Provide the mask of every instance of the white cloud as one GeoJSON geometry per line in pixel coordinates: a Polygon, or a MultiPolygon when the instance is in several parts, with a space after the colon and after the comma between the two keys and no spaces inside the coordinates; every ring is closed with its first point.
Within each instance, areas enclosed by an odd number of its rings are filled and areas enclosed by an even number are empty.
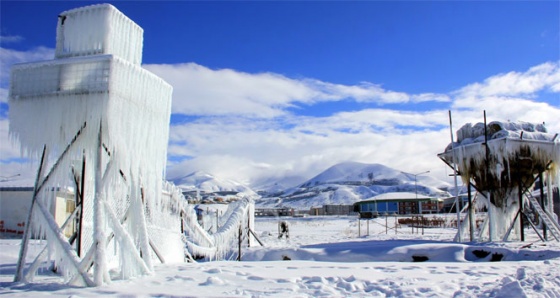
{"type": "Polygon", "coordinates": [[[444,94],[430,93],[424,93],[422,94],[414,95],[411,97],[412,101],[416,103],[433,101],[436,102],[449,102],[452,100],[451,99],[448,95],[444,94]]]}
{"type": "MultiPolygon", "coordinates": [[[[336,163],[349,160],[370,163],[381,163],[404,171],[415,172],[430,170],[431,174],[448,182],[450,171],[444,163],[437,158],[437,154],[442,152],[450,141],[448,110],[436,110],[428,113],[416,112],[403,112],[387,110],[367,110],[363,111],[339,113],[330,117],[289,117],[281,120],[259,120],[243,118],[209,119],[172,126],[169,155],[181,155],[185,152],[193,158],[171,167],[184,173],[201,169],[212,172],[216,175],[241,181],[254,181],[258,178],[282,175],[302,175],[310,178],[336,163]],[[409,126],[414,127],[409,129],[399,126],[409,126]],[[176,141],[182,144],[175,146],[176,141]]],[[[507,120],[545,121],[549,130],[560,132],[556,119],[560,119],[560,111],[542,103],[515,101],[500,104],[523,104],[526,108],[508,112],[499,104],[484,107],[488,110],[488,121],[507,120]]],[[[481,107],[474,105],[472,110],[453,111],[454,131],[467,122],[475,123],[484,121],[481,107]]]]}
{"type": "Polygon", "coordinates": [[[547,62],[530,68],[524,72],[510,72],[489,77],[481,83],[474,83],[466,86],[452,93],[454,97],[452,108],[457,109],[462,116],[464,122],[482,122],[484,109],[490,121],[495,120],[508,121],[545,122],[548,130],[552,132],[560,132],[560,93],[560,62],[547,62]],[[549,97],[553,98],[546,101],[538,97],[549,97]]]}
{"type": "Polygon", "coordinates": [[[22,41],[23,39],[23,37],[19,36],[0,36],[0,43],[17,43],[22,41]]]}
{"type": "Polygon", "coordinates": [[[414,127],[416,130],[421,129],[432,128],[446,124],[446,113],[441,110],[423,112],[411,111],[403,111],[384,109],[366,109],[361,111],[351,112],[342,112],[333,116],[333,124],[349,126],[366,126],[371,127],[376,130],[382,129],[391,132],[397,133],[408,127],[414,127]]]}
{"type": "Polygon", "coordinates": [[[193,63],[173,65],[145,65],[144,67],[163,78],[174,87],[173,113],[207,115],[218,115],[231,114],[248,115],[260,117],[273,117],[285,114],[283,108],[290,106],[293,101],[305,102],[317,95],[314,91],[301,82],[272,73],[250,74],[227,69],[214,70],[193,63]]]}
{"type": "MultiPolygon", "coordinates": [[[[482,122],[482,111],[486,109],[489,120],[520,120],[534,122],[546,122],[550,131],[560,132],[560,106],[538,100],[538,92],[547,92],[555,96],[560,90],[559,63],[548,62],[534,67],[524,72],[511,72],[490,77],[480,82],[471,84],[448,94],[429,93],[413,94],[383,89],[380,85],[364,82],[354,85],[344,85],[307,78],[296,79],[273,73],[250,74],[229,69],[214,70],[193,63],[172,65],[144,65],[147,69],[162,77],[174,86],[173,113],[199,116],[194,120],[171,125],[169,151],[170,160],[186,159],[170,165],[167,177],[203,169],[216,175],[241,181],[254,181],[258,178],[287,175],[303,175],[310,177],[338,162],[350,160],[369,163],[380,163],[408,172],[430,171],[441,179],[448,179],[447,167],[436,156],[450,143],[448,109],[453,109],[454,131],[467,122],[482,122]],[[355,111],[343,111],[320,117],[301,116],[288,112],[288,108],[304,104],[312,109],[316,103],[343,100],[379,105],[355,111]],[[414,103],[433,102],[433,110],[416,111],[414,103]],[[396,103],[409,110],[397,110],[380,107],[396,103]]],[[[21,52],[3,49],[0,56],[2,69],[14,63],[52,58],[52,49],[39,49],[29,52],[21,52]]],[[[0,119],[0,148],[1,160],[19,157],[19,150],[8,141],[8,119],[0,119]]],[[[14,166],[5,162],[1,165],[3,171],[14,166]]],[[[6,98],[6,89],[0,89],[0,99],[6,98]]]]}
{"type": "Polygon", "coordinates": [[[539,102],[531,99],[523,98],[501,97],[486,97],[482,98],[474,97],[464,97],[454,101],[453,108],[458,110],[457,115],[462,115],[463,118],[461,123],[472,122],[483,122],[483,111],[486,111],[487,115],[488,121],[498,120],[503,121],[522,121],[539,123],[545,122],[547,129],[552,132],[560,132],[560,105],[551,105],[545,102],[539,102]]]}
{"type": "Polygon", "coordinates": [[[194,63],[172,65],[144,65],[144,67],[167,81],[174,87],[173,104],[173,113],[196,115],[241,115],[265,118],[283,116],[287,115],[286,108],[299,104],[312,105],[319,102],[349,99],[358,102],[386,104],[432,101],[450,101],[446,95],[429,93],[417,95],[410,95],[404,92],[397,92],[384,89],[378,85],[366,82],[355,85],[348,85],[336,84],[308,78],[295,79],[272,73],[263,73],[251,74],[228,69],[213,70],[194,63]]]}
{"type": "Polygon", "coordinates": [[[560,93],[560,82],[559,82],[557,83],[556,83],[552,85],[551,86],[550,88],[552,92],[559,93],[560,93]]]}
{"type": "Polygon", "coordinates": [[[403,92],[397,92],[385,90],[378,85],[367,82],[363,82],[358,85],[345,85],[329,83],[316,80],[306,79],[305,82],[307,82],[310,87],[318,91],[321,96],[317,99],[325,99],[338,100],[348,98],[350,98],[358,102],[369,102],[381,104],[398,103],[405,103],[410,100],[410,96],[403,92]]]}
{"type": "MultiPolygon", "coordinates": [[[[258,178],[275,175],[279,172],[289,175],[304,175],[309,178],[335,163],[349,160],[370,163],[380,163],[411,172],[428,169],[436,173],[439,169],[445,176],[445,166],[435,155],[442,151],[449,141],[448,131],[442,128],[430,130],[391,131],[386,129],[376,130],[369,127],[355,127],[355,131],[350,133],[338,130],[340,120],[353,116],[349,113],[343,116],[337,115],[321,119],[311,118],[303,118],[285,119],[288,128],[279,128],[277,122],[272,120],[253,121],[249,119],[237,118],[227,121],[215,119],[171,126],[171,143],[182,142],[182,146],[170,150],[170,154],[180,153],[182,147],[188,147],[188,154],[194,158],[172,166],[168,176],[203,169],[223,177],[244,181],[253,181],[258,178]]],[[[420,114],[403,113],[402,115],[396,112],[392,115],[398,119],[416,118],[430,125],[430,118],[437,115],[425,115],[423,120],[420,114]]],[[[447,121],[445,117],[440,117],[442,121],[447,121]]]]}
{"type": "Polygon", "coordinates": [[[323,117],[298,116],[289,114],[269,119],[224,115],[217,117],[202,117],[198,121],[172,126],[170,154],[185,155],[194,157],[175,166],[186,172],[197,169],[213,170],[215,174],[238,180],[250,181],[256,177],[299,174],[311,176],[338,162],[350,160],[372,163],[382,163],[404,171],[415,172],[430,170],[432,175],[448,181],[450,170],[437,156],[446,147],[450,140],[448,109],[453,111],[454,131],[466,123],[483,122],[483,110],[487,111],[488,121],[514,121],[545,122],[550,132],[560,132],[560,106],[538,100],[537,93],[542,91],[555,92],[554,86],[558,85],[558,65],[554,63],[543,63],[524,72],[514,72],[493,76],[479,83],[474,83],[449,94],[426,93],[417,95],[395,92],[396,100],[378,98],[392,94],[373,84],[362,84],[358,86],[347,86],[311,80],[301,80],[320,96],[309,99],[310,105],[319,100],[338,100],[347,96],[359,102],[377,98],[380,103],[405,101],[416,102],[432,101],[439,104],[431,111],[415,111],[413,105],[406,106],[413,110],[406,111],[370,108],[357,111],[346,111],[323,117]]]}
{"type": "Polygon", "coordinates": [[[484,82],[471,84],[464,87],[455,92],[456,97],[482,97],[505,96],[513,97],[518,96],[530,96],[540,91],[549,89],[554,92],[558,92],[560,81],[560,67],[558,62],[548,62],[533,67],[525,72],[509,72],[504,74],[500,74],[487,78],[484,82]]]}

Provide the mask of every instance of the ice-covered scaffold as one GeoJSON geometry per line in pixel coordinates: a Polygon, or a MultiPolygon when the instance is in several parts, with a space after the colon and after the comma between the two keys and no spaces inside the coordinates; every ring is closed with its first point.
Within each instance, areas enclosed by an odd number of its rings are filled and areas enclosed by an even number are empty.
{"type": "Polygon", "coordinates": [[[71,284],[98,285],[115,278],[127,278],[152,272],[153,261],[184,261],[184,244],[181,239],[180,198],[170,190],[163,189],[170,119],[172,87],[163,80],[141,67],[143,36],[144,30],[111,5],[102,4],[65,11],[58,16],[57,35],[55,56],[53,60],[16,65],[12,68],[9,96],[11,137],[20,142],[23,154],[41,157],[30,215],[22,246],[15,280],[24,281],[33,278],[38,266],[47,258],[51,258],[58,272],[62,273],[71,284]],[[76,195],[76,210],[64,225],[75,224],[75,235],[66,239],[50,214],[52,189],[73,189],[76,195]],[[42,252],[25,273],[27,241],[32,235],[48,239],[48,253],[42,252]],[[50,163],[46,162],[48,157],[55,159],[50,163]],[[47,171],[48,164],[54,165],[47,171]]]}
{"type": "Polygon", "coordinates": [[[518,234],[522,233],[522,211],[525,204],[523,196],[531,202],[537,202],[531,196],[531,192],[536,181],[541,181],[546,189],[547,198],[542,198],[540,206],[533,206],[533,208],[542,207],[543,215],[553,218],[552,210],[552,188],[559,186],[560,146],[558,134],[548,133],[544,124],[538,124],[523,122],[507,122],[495,121],[489,123],[466,124],[458,130],[456,142],[451,143],[439,157],[458,172],[464,183],[475,188],[485,199],[488,216],[488,240],[507,239],[514,226],[518,234]],[[517,220],[521,221],[521,225],[514,225],[517,220]]]}

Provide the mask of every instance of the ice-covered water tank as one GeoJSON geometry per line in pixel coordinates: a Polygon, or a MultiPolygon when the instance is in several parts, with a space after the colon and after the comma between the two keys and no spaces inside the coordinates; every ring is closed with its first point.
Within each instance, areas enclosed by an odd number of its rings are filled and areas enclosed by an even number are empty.
{"type": "Polygon", "coordinates": [[[112,54],[139,66],[142,61],[143,29],[110,4],[100,4],[69,10],[61,13],[58,18],[57,33],[57,41],[55,55],[56,59],[63,58],[104,54],[112,54]]]}

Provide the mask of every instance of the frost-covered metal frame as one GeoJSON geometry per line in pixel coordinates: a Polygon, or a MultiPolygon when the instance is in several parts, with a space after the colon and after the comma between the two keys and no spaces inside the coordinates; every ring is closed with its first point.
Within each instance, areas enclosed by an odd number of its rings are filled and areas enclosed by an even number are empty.
{"type": "MultiPolygon", "coordinates": [[[[522,236],[523,217],[522,213],[527,202],[524,198],[529,195],[536,180],[544,181],[547,188],[541,195],[547,194],[547,198],[542,200],[544,206],[536,206],[547,212],[552,209],[552,185],[559,186],[560,144],[556,135],[548,133],[542,124],[535,125],[523,122],[492,122],[485,129],[484,124],[480,123],[474,126],[467,124],[457,131],[458,142],[449,145],[438,157],[455,170],[469,188],[474,187],[486,204],[488,216],[483,228],[480,232],[479,240],[486,236],[482,235],[488,231],[488,240],[507,240],[513,230],[522,236]],[[520,225],[514,225],[519,219],[520,225]]],[[[552,215],[542,214],[547,217],[552,215]]],[[[533,204],[534,200],[528,200],[533,204]]]]}
{"type": "Polygon", "coordinates": [[[54,60],[15,65],[12,69],[9,99],[10,109],[10,136],[21,144],[22,155],[41,157],[30,210],[18,260],[15,281],[32,282],[39,267],[49,263],[69,284],[84,286],[97,286],[115,279],[124,279],[152,273],[155,262],[167,263],[194,260],[193,255],[210,259],[222,259],[231,255],[235,241],[242,239],[241,230],[247,231],[245,236],[249,246],[254,238],[254,206],[251,198],[245,198],[232,205],[223,216],[215,233],[211,234],[199,225],[193,206],[189,205],[177,186],[164,181],[170,120],[172,87],[160,78],[141,67],[142,29],[111,5],[105,4],[80,8],[60,13],[57,34],[57,47],[54,60]],[[58,225],[49,211],[54,201],[54,191],[59,189],[76,193],[76,208],[63,224],[58,225]],[[28,243],[33,238],[46,239],[46,246],[25,271],[28,243]],[[73,221],[78,227],[71,237],[64,236],[63,229],[73,221]],[[56,160],[51,166],[49,157],[56,160]]]}
{"type": "Polygon", "coordinates": [[[23,241],[15,280],[31,281],[39,265],[48,258],[67,282],[80,285],[99,285],[116,278],[127,278],[152,272],[154,260],[169,262],[184,260],[184,244],[181,239],[181,197],[169,195],[163,180],[165,172],[171,103],[172,86],[141,67],[142,30],[111,5],[95,5],[65,12],[59,17],[57,48],[54,60],[16,65],[12,69],[9,99],[10,107],[10,136],[21,144],[22,155],[33,156],[43,154],[26,231],[23,241]],[[67,222],[79,217],[79,229],[68,239],[61,233],[64,225],[58,226],[48,211],[53,203],[51,189],[63,189],[81,194],[78,207],[67,222]],[[24,275],[27,244],[31,236],[46,239],[48,254],[42,252],[24,275]],[[55,158],[56,162],[45,176],[48,157],[55,158]]]}

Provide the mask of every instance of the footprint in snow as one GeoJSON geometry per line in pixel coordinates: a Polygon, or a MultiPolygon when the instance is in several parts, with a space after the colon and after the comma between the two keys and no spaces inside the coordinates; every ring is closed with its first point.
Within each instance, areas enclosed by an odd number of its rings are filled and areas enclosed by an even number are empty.
{"type": "Polygon", "coordinates": [[[433,289],[424,287],[421,287],[416,290],[419,292],[425,294],[433,291],[433,289]]]}
{"type": "Polygon", "coordinates": [[[405,267],[401,268],[404,270],[411,270],[420,269],[420,267],[416,266],[407,266],[409,267],[405,267]]]}
{"type": "Polygon", "coordinates": [[[296,282],[288,279],[287,279],[277,279],[276,282],[279,283],[293,283],[296,282]]]}
{"type": "Polygon", "coordinates": [[[315,276],[311,277],[304,277],[305,282],[308,283],[326,283],[326,281],[323,277],[319,276],[315,276]]]}
{"type": "Polygon", "coordinates": [[[516,274],[517,281],[518,280],[522,280],[526,278],[526,272],[524,268],[518,268],[516,274]]]}
{"type": "Polygon", "coordinates": [[[218,268],[213,268],[215,269],[212,269],[205,271],[206,273],[213,274],[217,274],[222,273],[222,270],[218,268]]]}
{"type": "Polygon", "coordinates": [[[386,270],[386,267],[381,267],[377,266],[379,267],[373,267],[373,269],[382,271],[386,270]]]}
{"type": "Polygon", "coordinates": [[[217,277],[213,276],[207,278],[206,282],[198,284],[201,286],[208,286],[223,285],[226,283],[221,279],[217,277]]]}
{"type": "Polygon", "coordinates": [[[352,282],[356,281],[356,279],[354,275],[349,276],[348,278],[344,278],[345,281],[348,282],[352,282]]]}
{"type": "Polygon", "coordinates": [[[336,286],[339,289],[343,289],[347,291],[348,292],[355,292],[359,290],[363,290],[363,286],[362,286],[357,283],[351,282],[341,281],[337,283],[336,286]]]}
{"type": "Polygon", "coordinates": [[[185,277],[177,275],[176,275],[172,277],[167,277],[166,280],[168,282],[180,282],[189,281],[193,281],[194,279],[190,277],[185,277]]]}

